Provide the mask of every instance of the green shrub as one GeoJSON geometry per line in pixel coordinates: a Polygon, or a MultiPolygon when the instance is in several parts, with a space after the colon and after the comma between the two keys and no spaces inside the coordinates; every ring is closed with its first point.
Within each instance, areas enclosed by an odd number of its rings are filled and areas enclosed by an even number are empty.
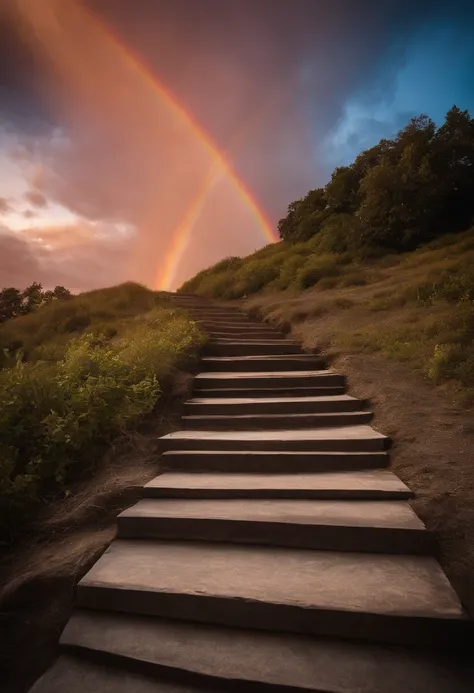
{"type": "Polygon", "coordinates": [[[303,267],[297,273],[295,280],[295,286],[299,289],[306,289],[318,283],[322,278],[337,275],[339,271],[337,257],[333,255],[327,254],[319,256],[312,256],[307,259],[303,267]]]}
{"type": "Polygon", "coordinates": [[[284,290],[291,286],[294,282],[297,274],[305,262],[305,259],[302,255],[298,254],[292,254],[283,261],[278,277],[271,282],[270,287],[279,290],[284,290]]]}
{"type": "MultiPolygon", "coordinates": [[[[55,341],[56,333],[52,331],[52,341],[36,346],[36,359],[29,362],[22,360],[20,353],[9,361],[0,373],[0,525],[0,540],[9,540],[27,524],[50,498],[65,490],[65,485],[74,477],[91,471],[105,449],[116,436],[133,426],[154,407],[163,383],[175,367],[204,341],[204,337],[184,311],[156,306],[154,293],[147,290],[151,310],[138,315],[131,315],[109,326],[108,335],[89,331],[66,342],[55,341]]],[[[13,323],[18,322],[17,329],[22,328],[21,322],[37,316],[43,309],[36,314],[16,319],[4,324],[10,330],[13,323]]],[[[132,308],[122,296],[126,310],[132,308]]]]}

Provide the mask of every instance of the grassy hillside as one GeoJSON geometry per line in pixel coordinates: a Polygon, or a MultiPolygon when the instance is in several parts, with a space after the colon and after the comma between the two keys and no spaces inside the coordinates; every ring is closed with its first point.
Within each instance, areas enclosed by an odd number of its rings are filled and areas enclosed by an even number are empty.
{"type": "Polygon", "coordinates": [[[227,299],[239,299],[258,296],[254,303],[274,309],[274,316],[291,323],[317,316],[329,316],[319,334],[320,341],[337,348],[348,347],[363,351],[376,351],[403,361],[423,372],[435,385],[450,379],[469,396],[474,389],[474,228],[470,228],[474,219],[474,123],[468,112],[454,107],[446,114],[444,123],[438,128],[425,114],[413,119],[391,140],[383,139],[375,146],[361,153],[350,166],[337,167],[325,187],[309,191],[306,196],[289,204],[286,216],[278,224],[281,242],[268,246],[246,258],[231,257],[200,273],[182,286],[183,291],[227,299]]]}
{"type": "Polygon", "coordinates": [[[259,306],[276,320],[297,325],[304,342],[310,339],[304,328],[305,322],[313,337],[318,319],[318,342],[327,348],[338,351],[379,352],[390,358],[402,361],[423,374],[436,386],[449,380],[467,398],[474,397],[474,227],[463,233],[444,237],[413,252],[387,255],[357,260],[346,255],[314,254],[311,241],[294,245],[283,242],[267,247],[247,258],[226,260],[207,270],[185,284],[183,289],[202,295],[224,298],[245,297],[250,306],[259,306]]]}
{"type": "Polygon", "coordinates": [[[112,440],[125,431],[133,428],[155,405],[172,372],[202,344],[204,336],[184,312],[173,308],[165,294],[158,294],[136,284],[125,284],[117,287],[86,293],[69,299],[52,301],[31,314],[9,320],[0,325],[0,402],[0,539],[8,542],[31,521],[48,501],[67,492],[67,484],[75,478],[91,472],[112,440]]]}

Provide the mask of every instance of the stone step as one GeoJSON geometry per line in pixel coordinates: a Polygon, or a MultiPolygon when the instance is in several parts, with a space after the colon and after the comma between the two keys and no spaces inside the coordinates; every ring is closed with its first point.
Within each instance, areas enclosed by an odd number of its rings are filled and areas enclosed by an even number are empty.
{"type": "Polygon", "coordinates": [[[386,450],[391,440],[369,426],[358,425],[338,428],[323,428],[275,431],[271,430],[255,431],[218,431],[196,430],[179,430],[168,434],[158,439],[162,451],[169,450],[226,450],[237,451],[241,450],[284,451],[290,451],[373,452],[386,450]]]}
{"type": "MultiPolygon", "coordinates": [[[[202,683],[178,682],[173,681],[165,674],[157,679],[150,672],[150,665],[146,666],[139,659],[114,657],[110,654],[101,653],[100,662],[94,649],[90,649],[61,655],[34,685],[29,693],[84,693],[84,691],[94,691],[94,693],[203,693],[202,683]],[[145,670],[141,673],[133,670],[141,667],[145,670]]],[[[215,693],[226,693],[226,689],[219,687],[214,687],[215,693]]]]}
{"type": "Polygon", "coordinates": [[[212,313],[208,313],[192,311],[190,313],[193,320],[205,324],[212,322],[213,324],[226,325],[237,325],[262,324],[257,321],[252,321],[245,315],[236,313],[232,314],[212,313]]]}
{"type": "Polygon", "coordinates": [[[116,539],[77,585],[77,602],[79,607],[143,614],[231,626],[377,641],[398,644],[435,645],[439,647],[466,646],[469,625],[458,598],[438,564],[433,558],[424,556],[350,553],[199,542],[116,539]]]}
{"type": "Polygon", "coordinates": [[[370,469],[382,469],[388,466],[389,458],[387,452],[290,452],[268,451],[237,451],[199,450],[177,451],[171,450],[162,454],[161,463],[166,470],[200,472],[268,474],[286,473],[291,474],[346,471],[370,469]]]}
{"type": "Polygon", "coordinates": [[[252,327],[244,330],[240,329],[236,330],[229,330],[225,331],[222,329],[205,329],[211,340],[232,339],[239,339],[252,342],[254,341],[258,342],[262,340],[267,341],[276,341],[285,339],[286,335],[273,329],[261,328],[256,328],[252,327]]]}
{"type": "MultiPolygon", "coordinates": [[[[250,319],[246,321],[241,321],[245,323],[248,332],[261,331],[270,334],[281,334],[285,331],[280,328],[276,327],[264,322],[254,321],[250,319]]],[[[232,323],[225,323],[225,321],[216,321],[208,320],[200,322],[207,327],[211,331],[216,331],[234,335],[234,334],[238,333],[239,328],[232,323]]]]}
{"type": "Polygon", "coordinates": [[[269,372],[274,373],[280,371],[307,371],[308,369],[317,370],[326,368],[326,359],[310,354],[299,354],[297,355],[288,355],[274,356],[270,355],[258,356],[209,357],[203,357],[200,362],[203,371],[218,372],[227,372],[231,373],[240,372],[269,372]]]}
{"type": "Polygon", "coordinates": [[[279,355],[302,354],[301,347],[294,343],[288,340],[247,341],[243,339],[241,340],[222,339],[210,341],[206,346],[205,353],[214,356],[239,356],[262,355],[279,355]]]}
{"type": "Polygon", "coordinates": [[[195,375],[194,386],[199,389],[242,388],[275,388],[312,387],[345,386],[346,381],[344,376],[330,370],[302,371],[258,372],[205,372],[195,375]]]}
{"type": "Polygon", "coordinates": [[[143,497],[148,498],[235,499],[290,499],[307,500],[311,499],[328,500],[406,500],[412,497],[413,493],[396,475],[385,469],[376,470],[355,470],[343,472],[315,473],[295,473],[292,469],[285,473],[217,473],[175,473],[167,472],[156,477],[143,487],[143,497]]]}
{"type": "Polygon", "coordinates": [[[196,415],[182,416],[181,423],[188,429],[195,429],[211,431],[222,430],[232,431],[243,430],[250,430],[296,429],[305,428],[353,426],[370,423],[373,417],[373,411],[351,411],[349,412],[311,413],[289,414],[270,414],[266,415],[260,414],[217,416],[207,415],[196,415]]]}
{"type": "Polygon", "coordinates": [[[193,393],[196,398],[231,398],[229,399],[247,397],[252,399],[261,398],[286,397],[318,397],[333,396],[345,394],[346,386],[332,386],[330,387],[291,387],[287,388],[281,387],[269,388],[211,388],[205,389],[199,388],[195,388],[193,393]]]}
{"type": "Polygon", "coordinates": [[[188,540],[248,544],[331,551],[432,555],[434,551],[433,535],[426,530],[407,502],[396,500],[377,501],[357,500],[261,499],[161,499],[145,498],[121,513],[117,518],[118,536],[122,538],[188,540]]]}
{"type": "MultiPolygon", "coordinates": [[[[234,330],[245,329],[255,327],[264,328],[265,324],[257,321],[253,321],[247,318],[241,318],[237,316],[232,318],[224,318],[216,317],[204,319],[196,316],[192,316],[193,320],[199,323],[205,329],[211,327],[215,329],[229,329],[233,328],[234,330]]],[[[270,325],[268,329],[272,329],[270,325]]]]}
{"type": "Polygon", "coordinates": [[[335,396],[319,397],[284,397],[248,398],[244,397],[236,398],[209,398],[205,397],[189,399],[184,405],[184,415],[231,415],[252,414],[280,414],[350,412],[361,410],[365,403],[361,400],[344,394],[335,396]]]}
{"type": "MultiPolygon", "coordinates": [[[[116,613],[75,610],[61,637],[62,648],[73,650],[75,656],[93,655],[95,661],[111,662],[115,669],[126,662],[128,669],[145,673],[157,681],[166,672],[174,680],[199,683],[202,691],[256,691],[280,693],[423,693],[472,693],[473,667],[467,656],[439,651],[434,652],[321,638],[258,631],[116,613]]],[[[34,693],[84,693],[80,685],[91,680],[69,663],[62,669],[72,675],[62,687],[43,687],[34,693]]],[[[123,673],[110,687],[95,685],[93,691],[148,693],[147,689],[120,687],[119,680],[126,680],[128,675],[123,673]]],[[[149,688],[154,693],[167,693],[166,688],[149,688]]],[[[50,684],[59,678],[50,676],[50,684]]],[[[92,680],[96,683],[100,680],[96,674],[92,680]]]]}

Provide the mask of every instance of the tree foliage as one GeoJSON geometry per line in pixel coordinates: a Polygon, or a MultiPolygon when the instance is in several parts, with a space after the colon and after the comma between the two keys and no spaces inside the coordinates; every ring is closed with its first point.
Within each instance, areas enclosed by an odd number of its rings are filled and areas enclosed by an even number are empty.
{"type": "Polygon", "coordinates": [[[467,228],[474,216],[474,121],[467,112],[453,105],[440,128],[425,114],[412,118],[393,140],[383,139],[375,146],[361,153],[351,165],[336,168],[325,188],[310,191],[305,197],[290,204],[287,215],[277,224],[281,239],[295,244],[316,237],[320,238],[322,250],[334,252],[343,252],[363,246],[384,248],[396,251],[410,250],[439,236],[467,228]]]}
{"type": "Polygon", "coordinates": [[[23,291],[12,287],[4,288],[0,291],[0,323],[5,322],[6,320],[33,312],[38,308],[49,303],[54,300],[61,299],[67,299],[71,297],[71,292],[63,286],[56,286],[54,290],[50,290],[44,291],[42,284],[34,282],[23,291]]]}

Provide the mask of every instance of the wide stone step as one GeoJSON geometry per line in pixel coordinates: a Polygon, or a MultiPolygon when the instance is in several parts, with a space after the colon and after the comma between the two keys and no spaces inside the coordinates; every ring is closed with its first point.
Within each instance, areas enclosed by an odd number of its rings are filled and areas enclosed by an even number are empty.
{"type": "Polygon", "coordinates": [[[253,328],[266,329],[274,329],[270,326],[266,328],[264,323],[252,321],[249,319],[234,318],[230,319],[214,318],[212,320],[206,319],[200,319],[195,316],[194,315],[193,320],[201,325],[204,330],[211,329],[220,331],[223,330],[229,330],[233,329],[236,332],[246,330],[250,330],[253,328]]]}
{"type": "Polygon", "coordinates": [[[278,387],[258,388],[206,388],[194,388],[194,397],[199,398],[249,398],[253,399],[258,398],[291,397],[303,397],[330,396],[341,395],[345,393],[346,387],[342,386],[318,387],[278,387]]]}
{"type": "Polygon", "coordinates": [[[203,370],[214,372],[253,372],[302,371],[324,369],[326,366],[326,359],[310,354],[300,354],[296,355],[287,355],[243,356],[221,357],[203,357],[200,362],[203,370]]]}
{"type": "Polygon", "coordinates": [[[271,414],[267,415],[259,414],[219,416],[203,415],[183,416],[181,419],[183,426],[189,429],[210,430],[227,430],[290,429],[325,427],[335,426],[333,427],[360,425],[370,423],[373,417],[373,412],[357,411],[353,412],[306,413],[296,414],[271,414]]]}
{"type": "Polygon", "coordinates": [[[399,501],[336,500],[242,499],[215,499],[209,500],[145,498],[121,513],[117,519],[119,537],[211,541],[320,550],[406,554],[432,554],[434,550],[433,538],[415,514],[407,502],[399,501]]]}
{"type": "Polygon", "coordinates": [[[227,388],[268,388],[311,387],[344,386],[346,381],[344,376],[329,370],[304,370],[306,371],[254,372],[214,372],[200,373],[195,376],[195,387],[200,389],[209,388],[214,389],[227,388]]]}
{"type": "Polygon", "coordinates": [[[285,339],[285,334],[272,329],[252,327],[244,330],[240,329],[233,330],[213,329],[206,328],[206,331],[211,340],[232,339],[239,339],[254,342],[254,341],[258,342],[262,340],[267,341],[280,341],[285,339]]]}
{"type": "MultiPolygon", "coordinates": [[[[433,653],[410,649],[288,634],[266,632],[116,613],[76,610],[61,636],[61,647],[74,649],[76,655],[92,653],[96,661],[102,658],[116,667],[125,661],[129,668],[159,679],[165,672],[176,680],[195,681],[201,685],[201,690],[226,691],[272,691],[284,693],[309,691],[319,693],[472,693],[473,668],[467,658],[440,651],[433,653]]],[[[69,663],[62,668],[71,675],[65,686],[39,689],[34,693],[84,693],[78,684],[90,680],[69,663]]],[[[117,681],[110,688],[95,686],[94,691],[149,693],[146,689],[119,687],[119,674],[125,681],[128,675],[118,670],[117,681]]],[[[166,688],[155,688],[150,691],[166,693],[166,688]]]]}
{"type": "Polygon", "coordinates": [[[223,326],[229,325],[232,326],[241,325],[246,326],[250,324],[262,324],[258,322],[250,320],[248,317],[242,314],[237,314],[226,315],[217,313],[211,314],[200,314],[192,311],[191,315],[192,319],[203,324],[207,324],[210,323],[223,326]]]}
{"type": "MultiPolygon", "coordinates": [[[[251,319],[247,319],[242,321],[246,326],[247,332],[260,331],[270,334],[281,333],[285,332],[280,328],[276,327],[268,323],[257,321],[252,321],[251,319]]],[[[204,321],[199,321],[210,330],[214,330],[220,332],[234,334],[238,333],[238,327],[231,323],[225,323],[225,321],[219,320],[214,321],[212,320],[208,320],[204,321]]]]}
{"type": "Polygon", "coordinates": [[[77,602],[80,607],[151,615],[240,627],[396,643],[435,644],[439,647],[467,646],[468,638],[468,623],[457,596],[437,562],[432,557],[400,555],[347,553],[216,543],[117,539],[79,583],[77,589],[77,602]]]}
{"type": "MultiPolygon", "coordinates": [[[[177,682],[169,680],[169,677],[161,671],[161,677],[155,678],[150,672],[150,665],[142,664],[144,671],[140,672],[128,670],[127,665],[133,669],[140,668],[139,659],[113,657],[103,651],[101,661],[97,661],[97,653],[91,648],[78,653],[63,654],[55,662],[35,684],[30,690],[30,693],[83,693],[88,690],[97,693],[203,693],[202,683],[177,682]]],[[[215,693],[227,693],[225,688],[214,687],[215,693]]]]}
{"type": "Polygon", "coordinates": [[[302,351],[300,346],[288,340],[249,341],[245,340],[219,339],[221,340],[213,340],[206,345],[206,354],[216,356],[239,356],[262,355],[278,355],[301,354],[302,351]]]}
{"type": "Polygon", "coordinates": [[[389,458],[387,452],[317,452],[241,451],[197,450],[177,451],[171,450],[162,454],[161,463],[165,469],[194,472],[241,473],[256,474],[260,473],[271,474],[285,473],[292,474],[346,471],[370,469],[382,469],[388,466],[389,458]]]}
{"type": "Polygon", "coordinates": [[[358,425],[338,428],[321,428],[297,430],[231,431],[179,430],[158,438],[161,450],[228,450],[297,451],[372,452],[385,450],[389,445],[389,439],[369,426],[358,425]]]}
{"type": "Polygon", "coordinates": [[[321,473],[296,473],[291,470],[286,473],[259,474],[231,473],[164,473],[154,478],[143,487],[143,496],[149,498],[234,499],[270,499],[369,500],[406,500],[414,495],[399,478],[387,469],[321,473]]]}
{"type": "Polygon", "coordinates": [[[346,395],[337,395],[324,397],[284,397],[248,398],[244,397],[238,398],[194,398],[184,403],[184,414],[189,415],[228,415],[255,414],[280,414],[313,413],[344,412],[352,412],[360,410],[365,404],[362,400],[346,395]]]}

